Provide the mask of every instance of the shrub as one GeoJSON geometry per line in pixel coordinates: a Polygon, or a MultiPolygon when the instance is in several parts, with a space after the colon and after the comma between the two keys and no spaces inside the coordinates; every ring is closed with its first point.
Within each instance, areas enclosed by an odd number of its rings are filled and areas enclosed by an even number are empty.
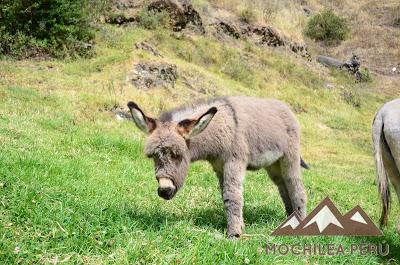
{"type": "Polygon", "coordinates": [[[308,22],[305,29],[305,35],[317,41],[323,41],[328,44],[338,43],[339,42],[346,39],[347,35],[349,34],[350,30],[347,20],[337,15],[331,10],[325,10],[320,13],[312,17],[308,22]]]}
{"type": "Polygon", "coordinates": [[[239,54],[231,50],[225,49],[222,52],[221,61],[223,63],[220,69],[221,72],[225,74],[231,78],[244,84],[249,87],[253,87],[255,82],[254,81],[254,72],[246,60],[239,54]]]}
{"type": "Polygon", "coordinates": [[[341,96],[346,103],[353,106],[354,107],[358,108],[361,107],[361,98],[358,92],[354,89],[352,89],[346,88],[342,90],[341,95],[341,96]]]}
{"type": "Polygon", "coordinates": [[[254,9],[250,7],[246,7],[240,11],[240,19],[245,22],[248,23],[252,23],[256,22],[257,18],[257,15],[254,9]]]}
{"type": "Polygon", "coordinates": [[[154,10],[150,10],[146,7],[144,7],[140,12],[138,17],[139,23],[139,25],[146,29],[153,30],[161,28],[171,28],[171,20],[169,14],[166,10],[158,11],[154,10]]]}
{"type": "Polygon", "coordinates": [[[363,82],[372,82],[373,78],[372,79],[372,74],[370,72],[367,68],[361,67],[359,70],[360,77],[360,81],[363,82]]]}
{"type": "Polygon", "coordinates": [[[255,10],[251,7],[248,6],[240,11],[240,19],[243,21],[247,23],[253,23],[257,21],[257,14],[255,10]]]}
{"type": "Polygon", "coordinates": [[[79,56],[87,56],[92,54],[91,43],[94,36],[93,31],[89,24],[90,18],[87,13],[87,5],[89,0],[33,0],[29,1],[21,0],[3,0],[0,6],[0,53],[4,55],[8,55],[20,58],[34,56],[72,57],[79,56]]]}

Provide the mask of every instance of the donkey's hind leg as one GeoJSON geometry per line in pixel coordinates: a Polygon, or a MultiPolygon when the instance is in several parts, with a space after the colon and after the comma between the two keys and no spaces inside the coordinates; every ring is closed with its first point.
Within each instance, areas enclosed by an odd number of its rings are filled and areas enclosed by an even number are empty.
{"type": "Polygon", "coordinates": [[[285,184],[282,177],[281,172],[280,165],[279,161],[266,168],[267,171],[269,176],[273,182],[277,185],[280,195],[283,201],[285,206],[286,214],[289,216],[293,211],[293,210],[290,198],[285,184]]]}
{"type": "MultiPolygon", "coordinates": [[[[400,201],[400,131],[385,131],[385,138],[387,145],[383,145],[383,150],[382,154],[383,158],[383,162],[388,176],[396,192],[399,203],[400,201]]],[[[397,232],[400,233],[400,220],[398,220],[397,228],[397,232]]]]}
{"type": "Polygon", "coordinates": [[[282,174],[282,178],[285,184],[291,203],[293,210],[297,212],[300,218],[304,219],[306,215],[306,195],[301,177],[300,161],[300,157],[293,155],[286,155],[280,159],[280,166],[282,174]]]}
{"type": "Polygon", "coordinates": [[[386,171],[391,183],[394,187],[395,190],[398,197],[400,203],[400,131],[384,131],[384,135],[387,145],[383,145],[383,153],[382,151],[383,160],[386,171]]]}

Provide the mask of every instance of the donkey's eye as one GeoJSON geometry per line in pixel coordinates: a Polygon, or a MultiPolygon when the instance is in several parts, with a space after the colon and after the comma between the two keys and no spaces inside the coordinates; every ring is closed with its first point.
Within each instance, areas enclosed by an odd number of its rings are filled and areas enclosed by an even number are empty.
{"type": "Polygon", "coordinates": [[[181,160],[182,156],[180,154],[172,152],[171,155],[172,159],[179,160],[181,160]]]}

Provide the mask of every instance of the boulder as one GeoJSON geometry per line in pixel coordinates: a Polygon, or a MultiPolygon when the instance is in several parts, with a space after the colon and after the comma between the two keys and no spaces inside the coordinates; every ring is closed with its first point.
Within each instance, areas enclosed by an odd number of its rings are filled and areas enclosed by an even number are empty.
{"type": "Polygon", "coordinates": [[[157,57],[163,57],[158,51],[157,49],[152,46],[148,43],[143,41],[144,42],[141,42],[135,43],[135,48],[137,49],[141,49],[146,51],[157,57]]]}
{"type": "Polygon", "coordinates": [[[148,9],[151,10],[160,12],[164,10],[168,12],[170,16],[174,32],[175,31],[180,31],[186,27],[191,24],[195,28],[200,31],[203,35],[205,32],[201,18],[198,12],[192,7],[191,1],[187,0],[155,0],[148,5],[148,9]]]}
{"type": "Polygon", "coordinates": [[[353,54],[352,57],[345,61],[344,62],[331,57],[325,56],[317,56],[316,60],[320,63],[324,65],[329,67],[333,67],[346,70],[347,71],[354,76],[357,82],[363,81],[362,80],[362,75],[360,71],[360,62],[359,57],[353,54]]]}
{"type": "Polygon", "coordinates": [[[137,89],[147,90],[154,87],[174,87],[176,79],[178,77],[176,65],[163,63],[136,63],[131,71],[127,77],[127,81],[133,84],[137,89]]]}
{"type": "Polygon", "coordinates": [[[304,44],[297,43],[293,41],[281,34],[273,28],[269,26],[265,26],[247,23],[244,23],[240,21],[229,21],[221,19],[214,23],[210,25],[216,29],[217,37],[221,38],[226,35],[235,39],[246,39],[251,42],[259,46],[284,47],[288,48],[291,51],[309,59],[310,59],[310,54],[308,53],[307,46],[304,44]]]}

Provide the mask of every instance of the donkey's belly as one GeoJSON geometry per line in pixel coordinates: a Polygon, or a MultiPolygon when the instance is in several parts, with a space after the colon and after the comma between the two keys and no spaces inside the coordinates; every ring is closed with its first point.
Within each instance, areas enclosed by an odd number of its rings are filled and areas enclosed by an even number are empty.
{"type": "Polygon", "coordinates": [[[253,170],[262,168],[267,167],[273,164],[283,156],[283,153],[280,151],[265,151],[267,152],[256,154],[252,154],[250,157],[248,164],[248,169],[253,170]]]}

